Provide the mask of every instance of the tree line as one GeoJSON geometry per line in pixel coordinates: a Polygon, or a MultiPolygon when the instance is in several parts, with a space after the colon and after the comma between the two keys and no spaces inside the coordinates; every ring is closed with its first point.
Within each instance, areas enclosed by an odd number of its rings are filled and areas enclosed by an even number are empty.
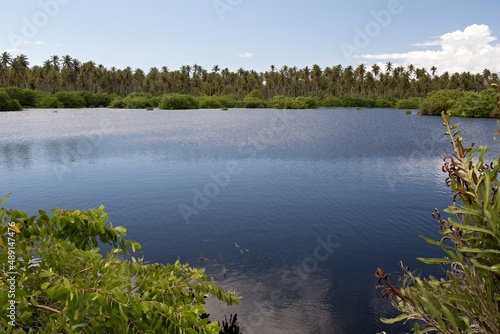
{"type": "Polygon", "coordinates": [[[30,66],[29,58],[23,53],[14,57],[6,51],[0,55],[0,87],[18,87],[53,93],[64,91],[87,91],[93,93],[101,93],[116,94],[123,97],[133,93],[148,93],[154,95],[173,93],[187,94],[196,96],[235,95],[242,98],[255,90],[260,91],[264,99],[280,96],[296,97],[305,96],[320,98],[327,96],[349,96],[383,98],[425,97],[429,92],[442,89],[455,89],[480,92],[499,80],[498,75],[485,68],[482,73],[463,72],[459,73],[444,72],[438,76],[435,65],[429,69],[416,67],[411,64],[405,67],[388,62],[383,65],[375,64],[368,66],[362,63],[355,67],[338,65],[322,68],[316,64],[302,68],[283,66],[279,69],[271,65],[268,71],[260,72],[240,68],[234,71],[214,65],[209,71],[198,64],[184,65],[173,71],[166,66],[150,68],[147,72],[139,68],[135,69],[128,67],[121,69],[114,67],[108,68],[91,60],[83,62],[68,55],[63,56],[53,55],[41,65],[30,66]]]}

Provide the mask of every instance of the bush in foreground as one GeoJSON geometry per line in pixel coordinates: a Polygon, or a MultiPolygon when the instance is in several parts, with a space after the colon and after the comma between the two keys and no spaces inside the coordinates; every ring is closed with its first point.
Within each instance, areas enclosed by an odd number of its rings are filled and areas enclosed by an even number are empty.
{"type": "Polygon", "coordinates": [[[140,247],[138,243],[124,239],[126,229],[120,226],[113,227],[107,220],[107,216],[102,207],[85,211],[54,209],[50,215],[41,210],[37,216],[29,217],[26,212],[12,209],[0,209],[0,259],[2,274],[0,282],[0,330],[9,333],[170,333],[218,333],[220,329],[217,323],[202,317],[205,313],[204,298],[207,293],[231,305],[239,302],[239,298],[234,294],[217,287],[211,281],[207,281],[204,269],[197,269],[178,262],[171,264],[146,264],[142,258],[125,260],[125,256],[117,257],[117,253],[128,250],[134,250],[140,247]],[[104,257],[99,253],[98,241],[115,247],[104,257]]]}
{"type": "Polygon", "coordinates": [[[500,195],[498,177],[500,167],[499,156],[492,161],[484,161],[488,146],[472,147],[464,147],[457,125],[450,125],[450,117],[443,113],[442,117],[447,130],[446,134],[450,139],[453,146],[453,155],[445,159],[443,170],[447,175],[446,183],[453,191],[453,204],[443,211],[453,216],[445,220],[436,208],[434,215],[439,224],[442,237],[440,241],[424,238],[428,243],[441,247],[447,256],[442,258],[419,258],[423,263],[442,266],[445,270],[445,276],[441,278],[432,277],[422,278],[402,265],[404,273],[400,287],[395,287],[381,269],[377,269],[375,274],[383,291],[382,297],[392,300],[392,305],[402,314],[392,319],[380,319],[385,323],[390,324],[400,321],[415,321],[414,332],[419,333],[437,332],[442,333],[500,333],[500,195]]]}

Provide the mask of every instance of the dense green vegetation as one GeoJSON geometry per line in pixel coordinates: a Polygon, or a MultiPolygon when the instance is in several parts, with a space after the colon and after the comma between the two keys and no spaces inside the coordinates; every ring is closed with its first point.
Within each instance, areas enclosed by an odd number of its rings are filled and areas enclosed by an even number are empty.
{"type": "Polygon", "coordinates": [[[84,211],[55,209],[49,214],[41,210],[38,215],[30,217],[24,211],[0,208],[0,258],[2,277],[0,281],[0,331],[10,333],[207,333],[219,333],[220,329],[217,322],[212,322],[205,316],[204,301],[206,296],[210,295],[231,305],[240,301],[238,296],[215,286],[213,281],[207,281],[204,269],[197,269],[178,262],[166,265],[155,263],[149,264],[142,258],[131,257],[123,252],[140,248],[138,243],[124,239],[126,229],[120,226],[114,227],[108,222],[104,207],[84,211]],[[99,243],[112,245],[112,249],[103,258],[98,249],[99,243]]]}
{"type": "MultiPolygon", "coordinates": [[[[363,63],[356,67],[339,65],[323,68],[317,65],[301,68],[284,66],[278,69],[272,64],[268,71],[262,72],[240,68],[234,72],[216,65],[209,71],[198,65],[185,65],[175,71],[165,66],[160,69],[153,66],[147,73],[141,69],[105,67],[92,61],[82,62],[68,55],[61,57],[53,55],[41,65],[30,66],[27,56],[22,54],[13,58],[7,51],[0,54],[0,91],[6,91],[10,98],[18,101],[22,107],[56,108],[88,107],[137,108],[152,108],[161,106],[165,109],[174,109],[186,104],[191,108],[228,108],[235,107],[258,108],[287,108],[300,109],[320,107],[351,107],[417,109],[421,100],[436,91],[445,91],[425,104],[421,114],[439,115],[443,110],[453,109],[453,115],[480,117],[499,115],[490,113],[489,105],[483,104],[478,108],[469,105],[473,93],[481,94],[499,79],[497,74],[486,69],[481,73],[474,74],[469,72],[436,74],[437,68],[432,66],[429,70],[411,65],[404,67],[387,62],[383,67],[375,63],[369,68],[363,63]],[[452,106],[434,102],[451,91],[466,92],[470,98],[452,106]],[[170,101],[162,105],[161,100],[170,101]],[[195,98],[182,97],[186,95],[195,98]]],[[[19,110],[17,105],[10,107],[8,102],[2,102],[0,110],[19,110]]]]}
{"type": "MultiPolygon", "coordinates": [[[[381,269],[377,269],[376,275],[383,290],[382,296],[392,300],[392,304],[401,313],[397,318],[381,320],[389,325],[399,321],[415,321],[414,332],[419,333],[435,332],[440,333],[500,333],[500,196],[498,178],[500,167],[499,155],[491,161],[486,161],[487,146],[473,147],[464,147],[457,125],[450,125],[450,116],[441,114],[453,147],[453,155],[444,159],[443,171],[447,174],[446,184],[453,190],[453,203],[444,210],[451,217],[444,219],[439,211],[435,209],[434,216],[438,221],[442,237],[440,241],[424,238],[428,243],[441,247],[447,256],[442,258],[419,258],[423,263],[440,266],[445,269],[444,276],[439,278],[431,276],[424,278],[401,265],[404,272],[399,288],[394,286],[387,275],[381,269]]],[[[471,103],[471,99],[479,97],[461,93],[462,103],[471,103]]],[[[453,96],[458,93],[450,90],[445,96],[453,96]]]]}
{"type": "Polygon", "coordinates": [[[2,91],[0,91],[0,111],[17,111],[22,109],[22,107],[18,100],[11,98],[6,92],[2,91]]]}

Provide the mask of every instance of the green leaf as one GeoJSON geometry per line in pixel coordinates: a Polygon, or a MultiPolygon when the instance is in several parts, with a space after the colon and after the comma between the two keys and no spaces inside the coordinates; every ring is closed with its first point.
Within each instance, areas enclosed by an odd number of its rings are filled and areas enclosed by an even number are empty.
{"type": "Polygon", "coordinates": [[[115,230],[122,235],[126,235],[126,233],[127,229],[125,227],[121,226],[117,226],[113,228],[115,229],[115,230]]]}
{"type": "Polygon", "coordinates": [[[38,275],[42,278],[52,277],[55,274],[51,271],[43,270],[45,271],[43,271],[38,275]]]}
{"type": "Polygon", "coordinates": [[[438,264],[449,263],[453,263],[454,261],[450,260],[452,259],[442,258],[424,258],[418,257],[417,260],[424,263],[429,264],[438,264]]]}
{"type": "Polygon", "coordinates": [[[458,251],[465,253],[469,252],[473,253],[484,254],[499,254],[500,256],[500,250],[490,249],[484,249],[472,248],[464,247],[460,247],[459,246],[458,251]]]}
{"type": "Polygon", "coordinates": [[[122,304],[118,304],[119,306],[119,310],[120,316],[121,316],[123,320],[128,320],[127,314],[124,312],[122,304]]]}
{"type": "Polygon", "coordinates": [[[400,315],[394,318],[380,318],[381,322],[385,323],[386,324],[393,324],[407,319],[413,315],[410,314],[400,314],[400,315]]]}
{"type": "Polygon", "coordinates": [[[5,200],[9,199],[8,198],[11,194],[12,193],[8,193],[1,199],[0,200],[0,206],[5,200]]]}
{"type": "Polygon", "coordinates": [[[493,272],[497,274],[500,274],[500,263],[492,266],[488,266],[480,264],[477,260],[473,259],[471,259],[471,262],[477,267],[493,272]]]}
{"type": "Polygon", "coordinates": [[[450,311],[445,305],[441,305],[441,309],[449,323],[456,329],[458,328],[458,326],[456,320],[454,316],[450,311]]]}

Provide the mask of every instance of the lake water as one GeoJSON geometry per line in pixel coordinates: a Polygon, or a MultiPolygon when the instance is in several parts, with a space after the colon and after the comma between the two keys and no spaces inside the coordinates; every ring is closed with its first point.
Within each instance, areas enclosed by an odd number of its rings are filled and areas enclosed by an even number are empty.
{"type": "MultiPolygon", "coordinates": [[[[426,273],[439,274],[434,267],[417,263],[416,256],[440,256],[441,252],[423,241],[419,235],[438,238],[437,224],[431,217],[434,208],[443,209],[451,200],[450,191],[445,186],[440,162],[451,150],[439,117],[405,115],[402,110],[328,108],[313,110],[227,110],[161,111],[97,109],[69,110],[28,110],[12,113],[0,113],[0,195],[13,192],[5,206],[27,210],[34,215],[39,207],[47,210],[57,207],[82,209],[104,205],[114,225],[124,225],[128,230],[128,237],[142,243],[141,253],[151,262],[169,262],[177,259],[195,266],[203,266],[219,285],[239,292],[243,297],[241,305],[229,308],[210,300],[207,305],[214,320],[221,320],[225,314],[237,313],[243,333],[376,333],[384,330],[390,333],[403,333],[405,328],[380,324],[379,317],[394,315],[388,302],[381,299],[374,273],[380,266],[397,281],[399,260],[426,273]]],[[[493,139],[497,121],[482,119],[459,119],[466,142],[489,143],[495,153],[499,145],[493,139]]]]}

